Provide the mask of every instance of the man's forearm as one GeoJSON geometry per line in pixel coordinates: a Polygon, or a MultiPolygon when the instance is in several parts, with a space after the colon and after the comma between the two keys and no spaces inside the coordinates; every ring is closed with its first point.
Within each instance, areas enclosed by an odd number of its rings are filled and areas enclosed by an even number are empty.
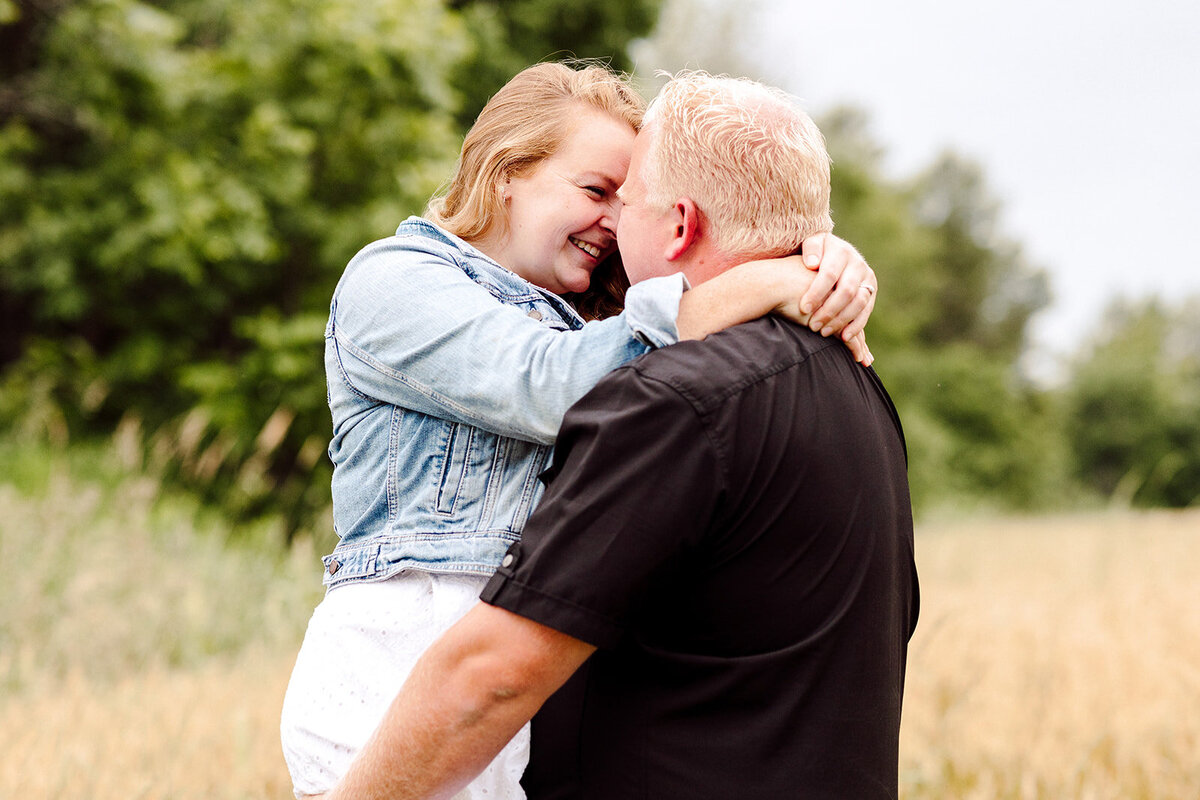
{"type": "Polygon", "coordinates": [[[513,702],[489,703],[483,693],[471,700],[455,690],[457,681],[432,686],[415,672],[413,677],[393,703],[376,733],[356,758],[347,774],[328,798],[352,798],[359,800],[378,798],[425,800],[451,797],[485,767],[537,708],[527,711],[513,702]]]}
{"type": "Polygon", "coordinates": [[[368,800],[378,798],[431,800],[452,797],[490,762],[541,703],[515,696],[515,690],[496,686],[484,676],[474,676],[470,663],[454,662],[453,655],[436,646],[419,663],[383,719],[382,723],[329,798],[368,800]]]}
{"type": "Polygon", "coordinates": [[[542,627],[481,603],[437,642],[418,663],[377,730],[327,800],[393,800],[450,798],[486,767],[507,742],[592,651],[588,645],[550,631],[551,648],[528,631],[529,626],[542,627]]]}

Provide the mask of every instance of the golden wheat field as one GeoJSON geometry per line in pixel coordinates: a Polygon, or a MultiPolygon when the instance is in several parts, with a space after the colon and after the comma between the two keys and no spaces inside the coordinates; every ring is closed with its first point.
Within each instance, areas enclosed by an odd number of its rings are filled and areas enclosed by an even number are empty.
{"type": "MultiPolygon", "coordinates": [[[[66,479],[53,479],[34,496],[0,486],[0,576],[7,590],[0,611],[0,798],[160,799],[287,798],[291,793],[277,743],[277,719],[292,658],[318,590],[315,549],[310,546],[282,558],[257,548],[225,545],[219,524],[155,502],[153,485],[130,479],[104,491],[66,479]]],[[[1150,798],[1195,800],[1200,788],[1200,511],[938,522],[919,525],[917,542],[923,609],[910,654],[901,748],[902,798],[1150,798]]]]}

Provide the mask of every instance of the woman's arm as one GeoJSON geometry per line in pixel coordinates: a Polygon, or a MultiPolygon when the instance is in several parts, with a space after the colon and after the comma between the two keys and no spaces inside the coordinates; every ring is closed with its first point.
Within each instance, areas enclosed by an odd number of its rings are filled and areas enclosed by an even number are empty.
{"type": "Polygon", "coordinates": [[[811,252],[805,258],[817,258],[819,271],[810,271],[798,256],[752,261],[734,267],[687,292],[681,301],[677,323],[680,339],[697,339],[768,313],[777,313],[800,324],[809,325],[826,336],[840,332],[857,360],[867,366],[873,361],[862,332],[874,304],[874,274],[854,248],[844,241],[831,236],[824,243],[825,233],[804,242],[806,250],[821,252],[824,257],[811,252]],[[809,310],[817,300],[823,301],[815,314],[809,310]]]}
{"type": "Polygon", "coordinates": [[[366,248],[351,263],[336,293],[327,338],[327,380],[340,380],[362,396],[514,438],[552,444],[566,410],[612,369],[651,349],[677,341],[673,315],[694,339],[778,309],[787,314],[812,275],[807,269],[782,269],[778,263],[748,267],[743,291],[721,297],[718,286],[681,293],[679,280],[660,278],[631,290],[629,308],[618,317],[587,323],[581,330],[565,331],[531,318],[519,308],[502,303],[442,254],[389,239],[366,248]]]}
{"type": "Polygon", "coordinates": [[[587,324],[580,330],[566,330],[547,313],[542,319],[527,314],[528,309],[504,303],[470,277],[434,245],[392,239],[369,246],[352,260],[336,291],[326,338],[327,381],[339,381],[362,397],[515,438],[542,443],[553,443],[566,410],[612,369],[649,350],[678,340],[674,322],[682,292],[682,280],[665,278],[634,293],[634,312],[587,324]]]}

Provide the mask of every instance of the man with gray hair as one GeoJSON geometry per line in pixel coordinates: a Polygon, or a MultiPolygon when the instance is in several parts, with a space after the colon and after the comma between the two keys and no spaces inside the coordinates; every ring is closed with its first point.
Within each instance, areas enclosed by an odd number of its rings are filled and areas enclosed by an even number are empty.
{"type": "MultiPolygon", "coordinates": [[[[475,607],[420,661],[380,728],[331,797],[450,798],[539,708],[527,791],[533,800],[545,798],[896,798],[898,737],[907,648],[918,607],[904,441],[894,407],[873,371],[857,366],[844,346],[770,316],[710,337],[654,351],[613,372],[568,413],[558,439],[546,495],[475,607]],[[571,691],[549,697],[587,660],[571,691]]],[[[653,102],[634,146],[617,234],[630,280],[679,271],[698,284],[749,258],[791,253],[811,233],[829,230],[829,162],[820,132],[786,95],[753,82],[686,73],[671,80],[653,102]]]]}

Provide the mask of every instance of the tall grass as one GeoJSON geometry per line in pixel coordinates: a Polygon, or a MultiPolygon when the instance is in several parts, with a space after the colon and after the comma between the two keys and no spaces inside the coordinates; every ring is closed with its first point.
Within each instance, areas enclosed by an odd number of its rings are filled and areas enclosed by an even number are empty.
{"type": "Polygon", "coordinates": [[[272,650],[295,642],[320,592],[319,567],[312,547],[302,544],[286,553],[280,544],[283,530],[262,522],[261,529],[231,534],[220,518],[207,514],[184,497],[163,497],[155,480],[126,471],[114,454],[97,450],[58,456],[41,452],[27,455],[23,476],[0,488],[0,581],[5,588],[0,605],[0,685],[11,691],[83,671],[91,678],[114,679],[148,667],[191,667],[213,656],[235,654],[250,644],[272,650]]]}
{"type": "Polygon", "coordinates": [[[146,668],[114,681],[96,679],[79,670],[53,685],[48,683],[0,698],[0,797],[21,799],[112,800],[290,799],[293,795],[278,743],[279,710],[294,652],[264,653],[253,648],[235,657],[219,656],[187,669],[146,668]]]}
{"type": "Polygon", "coordinates": [[[0,490],[0,722],[0,798],[200,798],[291,797],[278,745],[278,715],[284,685],[308,616],[320,596],[320,566],[313,545],[282,548],[282,525],[237,533],[184,498],[163,496],[156,481],[129,471],[117,448],[73,449],[68,457],[32,449],[9,461],[0,490]]]}
{"type": "Polygon", "coordinates": [[[1001,520],[926,527],[917,541],[924,605],[910,654],[902,737],[902,779],[906,798],[1076,798],[1080,800],[1186,800],[1200,795],[1200,511],[1001,520]]]}
{"type": "MultiPolygon", "coordinates": [[[[179,499],[163,498],[155,482],[130,471],[110,451],[63,458],[38,451],[21,460],[21,470],[0,491],[0,687],[0,798],[177,799],[288,798],[291,792],[278,745],[278,716],[284,688],[307,615],[319,597],[318,544],[284,550],[266,529],[231,538],[223,523],[179,499]]],[[[901,748],[902,798],[953,798],[1195,800],[1200,789],[1200,512],[991,520],[921,526],[917,540],[923,611],[910,654],[901,748]]]]}

